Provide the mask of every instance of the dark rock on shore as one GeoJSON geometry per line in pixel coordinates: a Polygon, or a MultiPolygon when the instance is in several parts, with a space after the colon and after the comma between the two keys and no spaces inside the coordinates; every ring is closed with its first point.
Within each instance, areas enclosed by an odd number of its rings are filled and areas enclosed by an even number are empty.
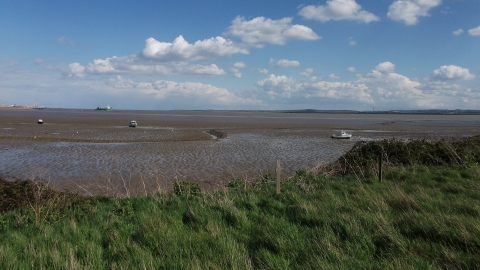
{"type": "Polygon", "coordinates": [[[207,132],[207,133],[211,135],[216,137],[217,139],[221,139],[226,137],[226,134],[223,132],[218,130],[212,129],[207,132]]]}

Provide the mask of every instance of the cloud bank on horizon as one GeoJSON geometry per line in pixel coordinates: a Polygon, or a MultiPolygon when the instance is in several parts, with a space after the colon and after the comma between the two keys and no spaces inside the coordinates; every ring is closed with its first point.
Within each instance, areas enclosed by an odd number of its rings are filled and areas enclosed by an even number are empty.
{"type": "MultiPolygon", "coordinates": [[[[145,18],[127,26],[112,15],[111,26],[101,27],[102,21],[89,18],[98,27],[86,30],[78,19],[85,15],[88,8],[65,8],[67,15],[57,20],[71,20],[68,24],[44,23],[29,15],[26,23],[14,24],[28,13],[13,3],[4,4],[6,9],[0,12],[0,28],[7,38],[0,42],[0,104],[22,104],[34,102],[50,107],[91,108],[107,104],[116,108],[135,109],[334,109],[369,110],[373,107],[380,109],[480,109],[480,53],[480,21],[471,10],[479,10],[480,4],[465,1],[429,0],[395,0],[378,3],[356,0],[329,0],[319,3],[298,2],[279,10],[270,10],[274,2],[266,1],[261,4],[251,1],[236,3],[236,7],[223,6],[225,15],[208,21],[208,8],[195,10],[191,17],[167,16],[142,16],[142,12],[153,7],[122,6],[117,8],[131,12],[135,18],[145,18]],[[42,35],[36,36],[38,44],[30,46],[29,35],[19,36],[20,30],[27,31],[28,27],[49,29],[42,35]],[[236,14],[242,10],[255,10],[250,14],[236,14]]],[[[183,8],[172,3],[162,14],[178,13],[183,8]]],[[[58,2],[59,8],[67,3],[58,2]]]]}

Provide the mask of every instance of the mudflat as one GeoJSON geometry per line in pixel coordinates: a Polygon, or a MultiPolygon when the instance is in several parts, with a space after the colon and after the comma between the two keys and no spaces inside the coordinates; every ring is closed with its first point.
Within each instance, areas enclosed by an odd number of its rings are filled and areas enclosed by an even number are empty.
{"type": "Polygon", "coordinates": [[[205,190],[219,188],[234,178],[253,179],[274,168],[277,159],[281,161],[283,175],[293,174],[298,169],[308,169],[320,163],[332,162],[353,146],[355,141],[396,138],[401,139],[426,139],[431,140],[467,137],[480,134],[480,116],[470,115],[351,114],[294,113],[257,111],[129,111],[123,110],[103,111],[47,108],[42,110],[0,109],[0,173],[9,178],[38,178],[51,179],[59,188],[95,194],[105,194],[128,191],[132,195],[171,189],[173,180],[182,179],[199,182],[205,190]],[[354,134],[351,140],[335,140],[330,138],[332,134],[344,129],[354,134]],[[127,127],[130,120],[136,120],[139,125],[135,128],[127,127]],[[43,124],[36,124],[39,119],[43,119],[43,124]]]}

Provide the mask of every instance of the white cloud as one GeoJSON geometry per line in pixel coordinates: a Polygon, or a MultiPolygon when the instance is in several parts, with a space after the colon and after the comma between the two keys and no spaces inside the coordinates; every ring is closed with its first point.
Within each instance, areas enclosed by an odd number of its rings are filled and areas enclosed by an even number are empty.
{"type": "Polygon", "coordinates": [[[57,41],[58,44],[65,44],[74,45],[74,44],[72,40],[67,38],[63,36],[57,39],[57,41]]]}
{"type": "Polygon", "coordinates": [[[274,74],[270,74],[268,78],[256,82],[257,86],[264,89],[268,93],[273,96],[274,95],[279,94],[284,97],[290,98],[294,92],[298,92],[298,85],[295,79],[284,76],[275,76],[274,74]]]}
{"type": "MultiPolygon", "coordinates": [[[[438,81],[430,80],[423,83],[395,72],[395,65],[389,61],[378,64],[374,69],[364,75],[357,75],[358,79],[347,82],[328,82],[316,77],[311,77],[302,80],[293,77],[270,75],[265,79],[257,81],[256,86],[260,88],[278,104],[316,104],[317,106],[328,107],[332,100],[336,100],[335,104],[349,104],[358,108],[372,105],[388,109],[400,108],[404,109],[455,108],[477,108],[480,104],[480,89],[476,91],[461,85],[453,84],[446,81],[438,81]]],[[[463,76],[450,76],[455,77],[471,78],[463,71],[463,76]]],[[[336,78],[337,75],[333,74],[329,78],[336,78]]]]}
{"type": "Polygon", "coordinates": [[[357,43],[351,36],[349,39],[349,42],[348,42],[350,46],[353,46],[357,44],[357,43]]]}
{"type": "Polygon", "coordinates": [[[196,41],[194,44],[190,44],[180,35],[171,43],[158,41],[152,37],[147,39],[146,43],[141,55],[145,58],[163,62],[184,61],[201,61],[214,59],[224,57],[228,57],[236,53],[246,54],[250,53],[247,49],[233,42],[222,37],[211,38],[200,41],[196,41]]]}
{"type": "Polygon", "coordinates": [[[226,74],[226,72],[218,67],[218,66],[214,64],[211,64],[207,66],[201,65],[187,65],[183,67],[176,67],[174,72],[178,74],[197,75],[217,76],[226,74]]]}
{"type": "Polygon", "coordinates": [[[233,66],[236,68],[240,68],[239,69],[247,67],[246,66],[246,64],[242,62],[236,62],[236,64],[235,62],[233,66]]]}
{"type": "Polygon", "coordinates": [[[349,72],[353,72],[351,73],[356,72],[356,68],[352,66],[350,67],[348,67],[347,70],[349,72]]]}
{"type": "MultiPolygon", "coordinates": [[[[284,76],[277,76],[273,74],[262,80],[257,81],[255,85],[263,90],[266,95],[275,100],[275,104],[284,104],[284,106],[313,106],[317,108],[328,108],[334,99],[337,107],[366,109],[372,106],[388,110],[395,109],[434,109],[447,108],[451,109],[460,108],[478,108],[480,104],[480,88],[472,89],[467,86],[452,83],[447,80],[426,80],[424,83],[395,72],[395,65],[390,62],[381,62],[373,69],[365,74],[357,74],[357,79],[347,82],[328,82],[316,77],[309,77],[307,80],[284,76]]],[[[472,75],[464,69],[458,67],[456,68],[439,69],[442,78],[472,79],[472,75]]],[[[337,74],[331,74],[328,78],[336,78],[337,74]]]]}
{"type": "Polygon", "coordinates": [[[118,76],[116,78],[110,79],[106,84],[112,87],[121,90],[129,89],[132,91],[136,91],[148,96],[153,96],[154,99],[161,100],[182,100],[183,102],[190,103],[200,104],[207,107],[210,106],[243,105],[261,104],[260,100],[249,98],[244,98],[234,94],[223,88],[216,87],[212,85],[195,82],[179,82],[162,80],[142,82],[137,82],[118,76]]]}
{"type": "Polygon", "coordinates": [[[265,44],[272,44],[283,45],[292,40],[317,40],[321,38],[310,28],[302,25],[292,25],[292,18],[288,17],[278,20],[273,20],[262,17],[257,17],[247,22],[243,17],[237,17],[232,21],[232,25],[230,26],[225,34],[238,37],[246,44],[260,48],[265,46],[265,44]]]}
{"type": "Polygon", "coordinates": [[[388,62],[383,62],[377,65],[375,69],[376,70],[383,73],[390,73],[394,72],[395,68],[395,65],[393,63],[386,61],[388,62]]]}
{"type": "Polygon", "coordinates": [[[340,79],[341,77],[341,76],[334,74],[330,74],[328,77],[331,79],[340,79]]]}
{"type": "Polygon", "coordinates": [[[465,31],[463,29],[459,29],[452,32],[454,35],[460,35],[465,31]]]}
{"type": "Polygon", "coordinates": [[[419,17],[423,17],[430,16],[428,12],[433,8],[439,6],[443,0],[397,0],[390,5],[387,15],[390,19],[397,21],[403,21],[407,25],[414,25],[418,23],[419,17]]]}
{"type": "MultiPolygon", "coordinates": [[[[447,79],[437,80],[429,78],[422,80],[416,80],[395,72],[392,64],[380,63],[370,71],[363,74],[357,73],[356,78],[345,82],[327,82],[318,77],[296,77],[268,75],[262,80],[257,81],[256,85],[260,89],[238,93],[210,84],[191,82],[178,82],[163,80],[142,81],[135,79],[141,76],[119,75],[105,83],[104,76],[80,80],[74,79],[70,80],[60,79],[54,74],[28,72],[18,66],[0,66],[0,96],[4,102],[18,104],[28,96],[33,97],[42,105],[49,107],[64,107],[79,108],[109,104],[117,108],[134,109],[139,107],[151,109],[195,109],[230,108],[241,109],[276,108],[280,109],[291,108],[311,108],[369,110],[373,106],[377,109],[410,109],[447,108],[480,109],[480,87],[476,84],[472,87],[470,82],[461,80],[460,78],[473,78],[471,74],[457,67],[461,75],[447,75],[454,72],[442,71],[447,79]],[[112,105],[112,100],[118,101],[112,105]]],[[[63,70],[73,78],[87,74],[83,66],[77,63],[73,63],[63,70]]],[[[186,63],[183,67],[190,66],[186,63]]]]}
{"type": "Polygon", "coordinates": [[[240,69],[247,67],[245,66],[247,65],[242,62],[236,62],[230,69],[234,76],[234,77],[239,78],[243,77],[242,76],[240,69]]]}
{"type": "Polygon", "coordinates": [[[299,73],[299,75],[306,76],[311,76],[312,72],[313,74],[314,69],[312,68],[308,68],[303,71],[299,73]]]}
{"type": "Polygon", "coordinates": [[[368,23],[374,21],[378,21],[381,19],[373,14],[362,9],[360,5],[354,0],[328,0],[325,5],[321,5],[317,6],[309,5],[301,8],[298,14],[306,19],[317,20],[322,22],[326,22],[330,20],[353,20],[361,22],[368,23]]]}
{"type": "Polygon", "coordinates": [[[472,36],[480,36],[480,26],[477,27],[469,30],[468,29],[468,33],[472,36]]]}
{"type": "Polygon", "coordinates": [[[363,84],[352,83],[328,82],[315,78],[308,80],[298,80],[284,76],[276,76],[272,74],[267,78],[259,81],[255,84],[268,93],[271,97],[292,98],[297,98],[299,96],[305,99],[318,98],[341,99],[346,99],[355,100],[367,103],[372,103],[373,101],[368,92],[368,88],[363,84]]]}
{"type": "Polygon", "coordinates": [[[82,77],[86,74],[148,74],[171,75],[185,74],[188,75],[196,75],[217,76],[226,74],[226,72],[215,64],[205,65],[197,64],[193,65],[183,62],[161,64],[140,58],[135,55],[120,57],[114,57],[103,59],[96,59],[91,63],[84,67],[78,63],[74,63],[70,64],[67,72],[63,74],[68,77],[82,77]]]}
{"type": "Polygon", "coordinates": [[[450,65],[446,66],[441,66],[440,68],[433,71],[430,77],[430,79],[443,81],[446,80],[471,80],[475,79],[475,75],[471,74],[468,69],[453,65],[450,65]]]}
{"type": "Polygon", "coordinates": [[[269,72],[267,69],[259,68],[258,67],[257,71],[262,74],[268,74],[269,72]]]}
{"type": "Polygon", "coordinates": [[[35,59],[34,63],[37,65],[42,65],[44,61],[44,60],[40,58],[36,58],[38,59],[35,59]]]}
{"type": "Polygon", "coordinates": [[[85,67],[78,63],[72,63],[68,65],[68,70],[64,75],[68,77],[75,77],[80,78],[85,76],[85,67]]]}
{"type": "Polygon", "coordinates": [[[392,72],[384,73],[386,72],[380,72],[376,69],[368,73],[365,77],[361,77],[356,83],[363,83],[371,89],[375,100],[384,105],[396,106],[400,102],[412,104],[425,98],[421,90],[417,89],[421,85],[420,83],[400,74],[392,72]],[[371,76],[371,74],[375,74],[375,76],[371,76]]]}
{"type": "MultiPolygon", "coordinates": [[[[78,63],[71,63],[68,70],[63,72],[66,77],[82,77],[86,74],[146,74],[175,75],[182,74],[186,75],[217,76],[226,74],[225,71],[214,64],[191,64],[190,62],[211,60],[222,57],[228,57],[236,53],[249,54],[248,50],[243,46],[234,43],[221,37],[212,38],[190,44],[181,36],[175,38],[174,43],[160,42],[152,38],[148,38],[145,43],[145,47],[140,54],[118,57],[114,56],[109,58],[93,60],[93,62],[83,66],[78,63]]],[[[240,62],[234,65],[245,65],[240,62]]]]}
{"type": "Polygon", "coordinates": [[[281,59],[277,61],[276,64],[279,67],[296,67],[300,65],[300,62],[295,60],[293,60],[281,59]]]}

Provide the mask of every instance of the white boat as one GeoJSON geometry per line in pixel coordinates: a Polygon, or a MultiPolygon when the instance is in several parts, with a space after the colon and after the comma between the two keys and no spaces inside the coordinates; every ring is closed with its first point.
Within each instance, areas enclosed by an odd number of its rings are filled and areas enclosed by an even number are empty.
{"type": "Polygon", "coordinates": [[[41,119],[40,119],[36,122],[39,124],[43,124],[43,120],[41,119]]]}
{"type": "Polygon", "coordinates": [[[137,122],[135,120],[132,120],[131,122],[130,120],[129,127],[136,127],[137,126],[137,122]]]}
{"type": "Polygon", "coordinates": [[[342,130],[340,134],[334,134],[333,133],[332,138],[339,139],[350,139],[352,136],[352,134],[348,133],[343,130],[342,130]]]}

